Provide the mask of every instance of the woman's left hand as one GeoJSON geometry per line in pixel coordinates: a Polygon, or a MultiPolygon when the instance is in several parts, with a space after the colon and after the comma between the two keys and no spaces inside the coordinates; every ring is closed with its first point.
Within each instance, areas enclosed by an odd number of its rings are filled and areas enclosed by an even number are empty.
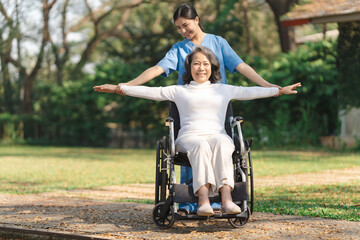
{"type": "Polygon", "coordinates": [[[104,85],[94,86],[93,88],[95,91],[109,93],[115,93],[119,87],[117,85],[109,84],[102,84],[104,85]]]}

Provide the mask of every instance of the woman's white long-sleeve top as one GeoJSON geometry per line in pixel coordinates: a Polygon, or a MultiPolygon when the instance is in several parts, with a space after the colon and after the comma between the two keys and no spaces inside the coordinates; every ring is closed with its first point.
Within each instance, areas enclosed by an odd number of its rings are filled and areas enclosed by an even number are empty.
{"type": "Polygon", "coordinates": [[[179,132],[179,137],[184,134],[209,135],[222,133],[226,134],[224,127],[227,107],[228,103],[233,99],[238,100],[247,100],[270,97],[276,95],[280,91],[276,88],[250,87],[241,87],[218,83],[212,85],[209,81],[200,84],[194,81],[187,85],[175,85],[163,87],[129,86],[122,85],[121,87],[125,94],[130,96],[154,100],[161,101],[167,100],[175,102],[179,111],[181,128],[179,132]]]}

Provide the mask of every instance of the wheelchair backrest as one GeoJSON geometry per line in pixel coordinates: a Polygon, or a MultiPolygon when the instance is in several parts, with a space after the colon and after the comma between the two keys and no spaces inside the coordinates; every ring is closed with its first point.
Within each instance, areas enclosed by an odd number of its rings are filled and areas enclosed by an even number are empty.
{"type": "MultiPolygon", "coordinates": [[[[170,102],[169,113],[169,117],[172,117],[174,121],[174,136],[176,140],[180,129],[180,119],[178,109],[175,103],[174,102],[170,102]]],[[[233,115],[232,104],[232,102],[229,102],[227,109],[226,116],[224,124],[225,125],[225,129],[227,133],[230,137],[232,137],[232,133],[230,123],[230,119],[233,115]]]]}

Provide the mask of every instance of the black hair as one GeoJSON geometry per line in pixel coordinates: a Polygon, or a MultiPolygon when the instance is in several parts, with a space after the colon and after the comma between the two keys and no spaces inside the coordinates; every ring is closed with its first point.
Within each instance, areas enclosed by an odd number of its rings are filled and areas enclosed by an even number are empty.
{"type": "Polygon", "coordinates": [[[211,75],[209,79],[211,83],[215,83],[221,81],[220,66],[220,64],[217,58],[213,52],[208,48],[203,46],[196,46],[193,51],[186,57],[184,65],[185,67],[185,72],[182,77],[184,84],[188,84],[193,80],[191,72],[191,65],[194,55],[199,52],[203,53],[208,59],[211,65],[211,75]]]}
{"type": "Polygon", "coordinates": [[[199,18],[199,26],[202,31],[204,31],[204,29],[200,21],[200,17],[198,15],[194,7],[191,5],[187,3],[182,3],[184,4],[180,4],[176,9],[173,16],[173,22],[175,23],[176,20],[180,17],[187,19],[190,19],[195,20],[196,16],[197,17],[199,18]]]}

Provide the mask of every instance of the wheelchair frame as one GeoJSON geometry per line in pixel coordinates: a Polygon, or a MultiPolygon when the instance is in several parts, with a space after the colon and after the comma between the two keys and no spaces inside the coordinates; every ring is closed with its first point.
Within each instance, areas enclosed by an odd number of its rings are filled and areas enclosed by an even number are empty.
{"type": "MultiPolygon", "coordinates": [[[[201,220],[226,218],[231,225],[236,228],[244,226],[248,221],[253,211],[254,197],[253,169],[250,150],[253,140],[248,141],[243,138],[241,129],[242,117],[231,117],[228,118],[231,129],[231,136],[235,145],[235,150],[233,154],[234,175],[235,185],[232,194],[233,200],[243,211],[239,214],[229,214],[223,213],[208,217],[200,216],[191,213],[185,216],[183,216],[177,213],[177,203],[197,202],[197,197],[193,194],[192,186],[188,186],[189,182],[185,184],[176,184],[175,165],[186,166],[190,166],[189,161],[184,153],[176,153],[175,146],[174,119],[171,117],[167,117],[165,125],[169,127],[169,137],[164,136],[162,139],[157,141],[156,163],[155,206],[153,209],[153,220],[157,227],[161,229],[171,228],[176,220],[201,220]]],[[[210,202],[221,202],[221,196],[210,198],[210,202]]]]}

